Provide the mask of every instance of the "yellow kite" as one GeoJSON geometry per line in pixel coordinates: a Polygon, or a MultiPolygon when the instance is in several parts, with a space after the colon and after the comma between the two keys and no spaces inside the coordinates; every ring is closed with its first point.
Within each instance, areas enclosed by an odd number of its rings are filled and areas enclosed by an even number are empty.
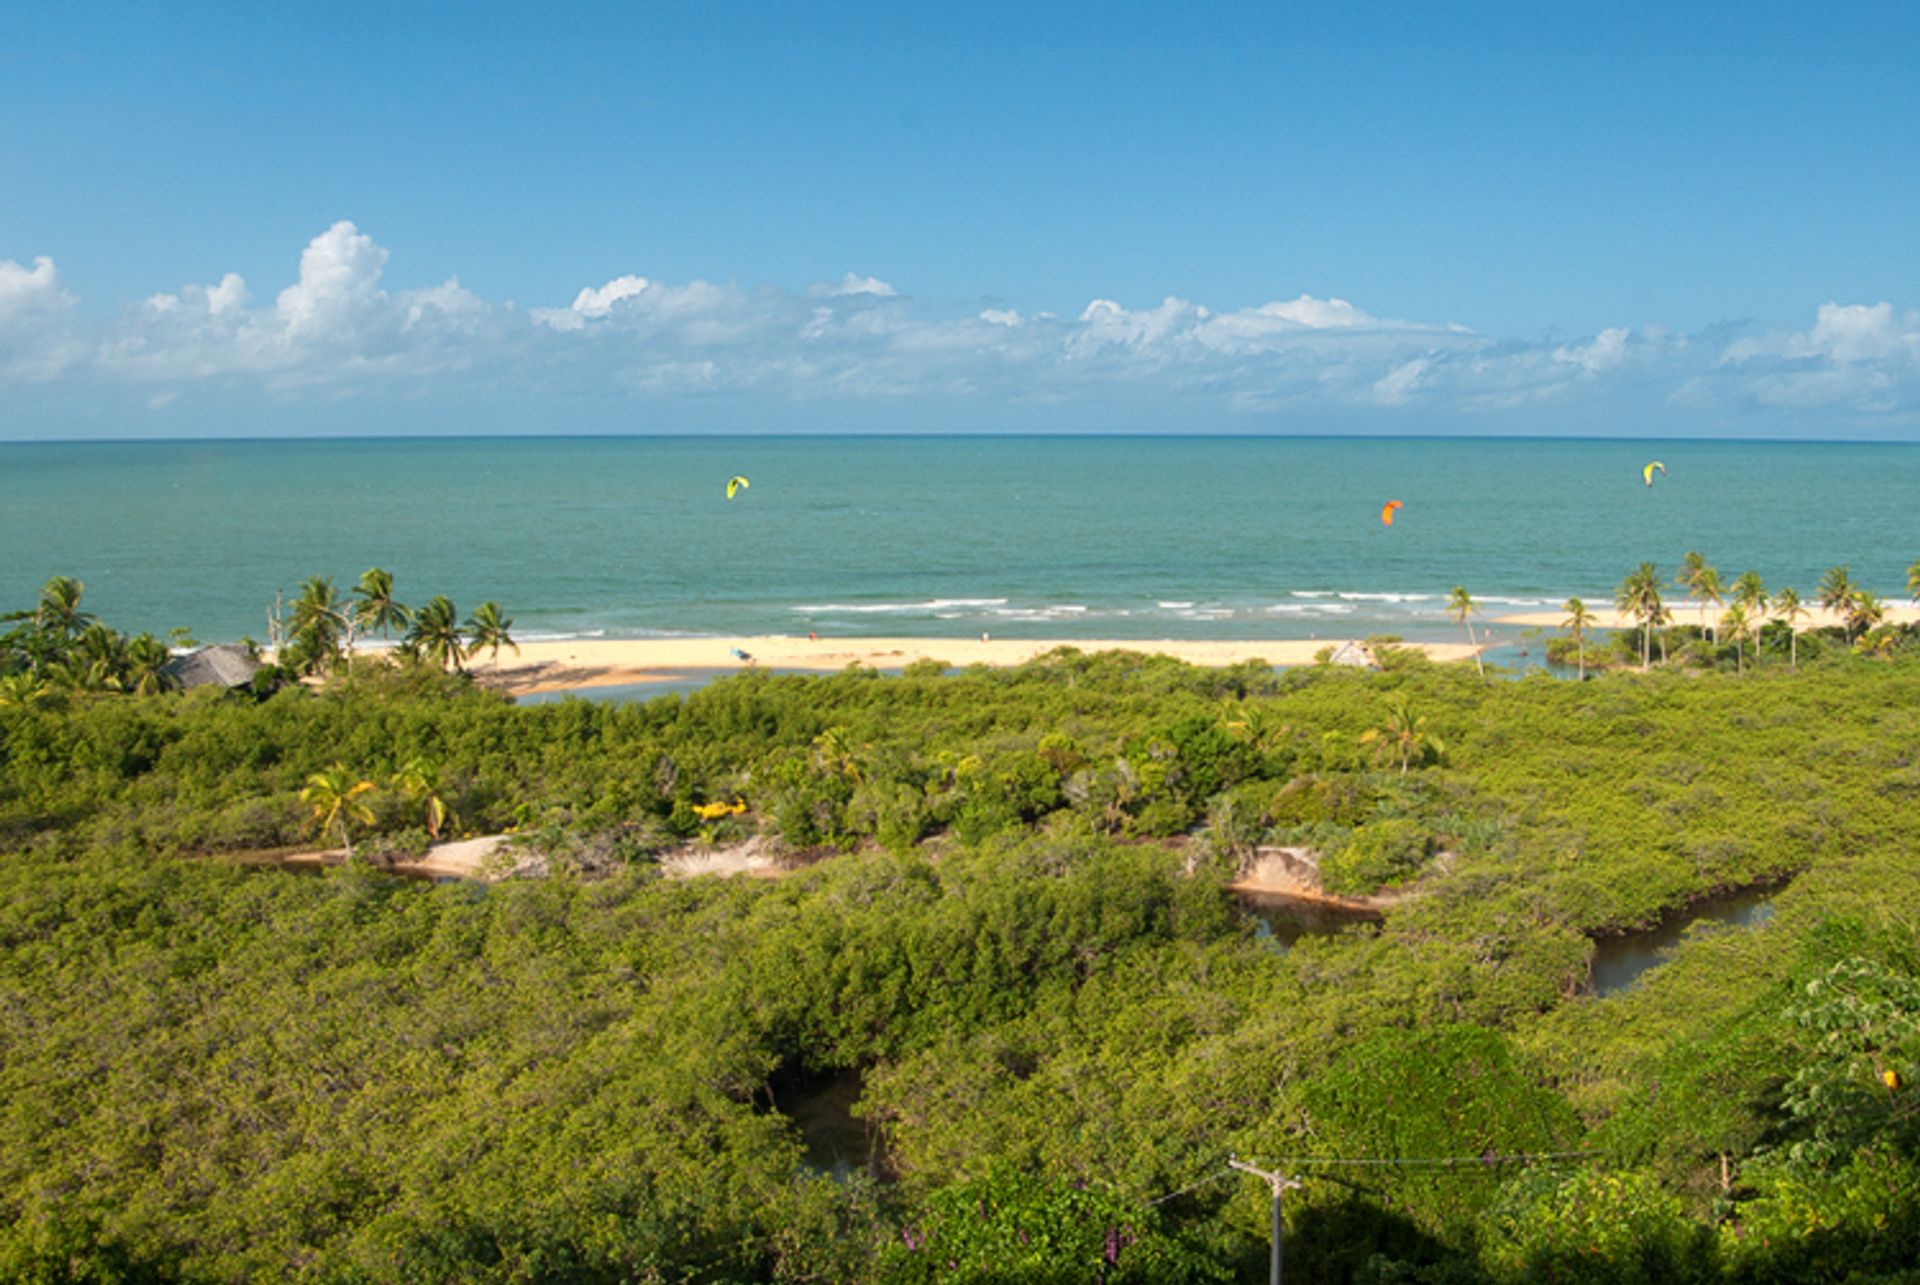
{"type": "Polygon", "coordinates": [[[1653,478],[1656,471],[1665,476],[1666,468],[1661,461],[1656,460],[1648,463],[1643,469],[1643,476],[1644,484],[1650,488],[1653,484],[1653,478]]]}
{"type": "Polygon", "coordinates": [[[750,485],[748,477],[741,475],[737,475],[729,479],[726,488],[726,497],[730,502],[739,490],[747,489],[750,485]]]}

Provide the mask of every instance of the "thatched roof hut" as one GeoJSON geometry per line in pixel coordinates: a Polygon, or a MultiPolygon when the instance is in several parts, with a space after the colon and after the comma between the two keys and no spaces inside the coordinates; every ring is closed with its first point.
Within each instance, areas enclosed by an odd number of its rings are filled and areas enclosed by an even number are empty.
{"type": "Polygon", "coordinates": [[[229,689],[251,685],[254,674],[263,667],[244,646],[232,644],[214,644],[174,657],[163,666],[162,673],[174,686],[185,689],[213,686],[229,689]]]}

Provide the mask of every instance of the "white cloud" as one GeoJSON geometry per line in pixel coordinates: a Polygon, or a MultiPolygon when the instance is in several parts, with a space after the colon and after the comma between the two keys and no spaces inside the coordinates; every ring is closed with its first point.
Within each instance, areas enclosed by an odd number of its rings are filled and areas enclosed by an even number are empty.
{"type": "Polygon", "coordinates": [[[1726,346],[1712,380],[1701,379],[1687,389],[1689,397],[1794,410],[1840,407],[1869,417],[1913,416],[1920,411],[1920,311],[1897,314],[1891,302],[1848,306],[1831,301],[1819,306],[1811,329],[1743,338],[1726,346]]]}
{"type": "Polygon", "coordinates": [[[1820,424],[1920,422],[1920,315],[1885,304],[1820,306],[1807,330],[1710,339],[1615,325],[1569,341],[1503,341],[1456,324],[1387,319],[1341,297],[1296,296],[1223,311],[1174,294],[1144,308],[1096,297],[1076,314],[998,307],[954,315],[901,297],[881,278],[850,273],[839,283],[793,291],[697,280],[676,284],[631,272],[570,289],[571,303],[525,309],[480,297],[454,277],[435,285],[392,284],[390,251],[344,220],[317,234],[299,256],[290,284],[257,303],[239,274],[153,296],[109,319],[83,318],[50,259],[0,262],[0,382],[34,381],[83,396],[120,383],[134,403],[162,409],[203,381],[275,397],[457,394],[626,397],[637,401],[736,394],[775,404],[891,399],[1041,406],[1177,406],[1224,414],[1310,415],[1315,424],[1356,416],[1381,424],[1462,424],[1545,431],[1584,412],[1588,422],[1727,422],[1730,413],[1788,418],[1832,411],[1820,424]]]}
{"type": "Polygon", "coordinates": [[[312,240],[302,253],[298,281],[279,293],[275,308],[290,337],[314,336],[341,337],[355,333],[371,313],[378,311],[387,299],[378,286],[389,253],[348,221],[340,221],[312,240]]]}
{"type": "Polygon", "coordinates": [[[1565,345],[1555,348],[1552,355],[1556,362],[1577,366],[1587,375],[1598,375],[1621,364],[1626,359],[1629,334],[1628,329],[1615,327],[1603,330],[1589,343],[1582,345],[1565,345]]]}
{"type": "Polygon", "coordinates": [[[71,333],[72,316],[77,301],[67,290],[51,257],[38,255],[30,268],[12,260],[0,260],[0,381],[40,381],[53,379],[84,358],[85,345],[71,333]]]}
{"type": "Polygon", "coordinates": [[[1408,401],[1431,365],[1431,359],[1422,357],[1413,359],[1395,367],[1373,384],[1372,391],[1375,399],[1384,405],[1400,405],[1408,401]]]}
{"type": "Polygon", "coordinates": [[[849,271],[838,283],[816,285],[810,288],[809,295],[822,298],[849,298],[861,296],[880,298],[896,298],[898,293],[890,283],[873,276],[861,276],[849,271]]]}

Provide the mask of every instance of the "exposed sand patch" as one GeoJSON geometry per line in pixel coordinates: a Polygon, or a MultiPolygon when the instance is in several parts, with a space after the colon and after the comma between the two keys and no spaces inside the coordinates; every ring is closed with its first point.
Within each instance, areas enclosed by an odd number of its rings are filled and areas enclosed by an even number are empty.
{"type": "MultiPolygon", "coordinates": [[[[760,667],[832,672],[854,664],[893,670],[921,660],[939,660],[960,668],[980,663],[998,667],[1017,666],[1063,646],[1089,653],[1118,650],[1172,657],[1196,665],[1218,668],[1254,660],[1275,665],[1308,665],[1322,649],[1341,647],[1343,639],[1243,640],[888,638],[813,639],[785,636],[656,639],[588,639],[524,644],[517,660],[495,667],[486,663],[473,669],[477,681],[516,694],[662,681],[691,671],[747,669],[734,652],[744,652],[760,667]]],[[[1462,643],[1398,644],[1440,662],[1470,658],[1478,649],[1462,643]]]]}

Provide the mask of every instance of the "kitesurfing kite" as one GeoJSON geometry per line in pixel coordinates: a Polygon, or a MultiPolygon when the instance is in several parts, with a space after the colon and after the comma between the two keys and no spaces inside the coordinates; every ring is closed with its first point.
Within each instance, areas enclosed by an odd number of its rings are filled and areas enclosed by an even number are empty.
{"type": "Polygon", "coordinates": [[[1403,507],[1403,503],[1398,500],[1391,500],[1384,505],[1381,511],[1381,520],[1383,524],[1389,526],[1393,524],[1395,511],[1403,507]]]}
{"type": "Polygon", "coordinates": [[[1643,469],[1643,479],[1646,486],[1651,487],[1653,483],[1653,478],[1656,471],[1665,476],[1666,468],[1661,461],[1656,460],[1648,463],[1643,469]]]}
{"type": "Polygon", "coordinates": [[[729,501],[733,499],[738,491],[749,488],[749,479],[743,475],[736,475],[729,479],[726,488],[726,497],[729,501]]]}

